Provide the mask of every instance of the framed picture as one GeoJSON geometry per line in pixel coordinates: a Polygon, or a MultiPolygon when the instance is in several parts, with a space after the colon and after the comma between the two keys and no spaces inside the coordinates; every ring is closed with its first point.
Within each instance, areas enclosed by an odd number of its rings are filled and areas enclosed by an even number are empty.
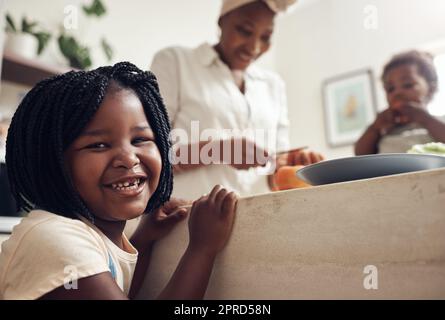
{"type": "Polygon", "coordinates": [[[367,127],[374,119],[376,115],[376,107],[375,90],[372,70],[366,69],[353,72],[332,78],[326,80],[323,84],[323,96],[326,131],[327,140],[329,145],[333,147],[348,145],[355,143],[367,127]]]}

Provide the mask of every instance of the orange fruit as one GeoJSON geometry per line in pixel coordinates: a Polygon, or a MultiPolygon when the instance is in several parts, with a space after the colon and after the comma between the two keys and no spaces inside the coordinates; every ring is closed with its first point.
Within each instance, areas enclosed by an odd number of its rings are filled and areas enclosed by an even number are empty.
{"type": "Polygon", "coordinates": [[[278,190],[284,190],[309,187],[310,185],[305,182],[296,176],[296,172],[300,169],[304,167],[303,165],[298,165],[294,166],[284,166],[280,167],[274,175],[274,181],[276,186],[278,190]]]}

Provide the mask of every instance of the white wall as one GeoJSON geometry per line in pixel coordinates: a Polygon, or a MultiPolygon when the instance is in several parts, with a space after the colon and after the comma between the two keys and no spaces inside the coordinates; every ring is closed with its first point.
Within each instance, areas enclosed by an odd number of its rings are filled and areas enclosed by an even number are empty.
{"type": "Polygon", "coordinates": [[[379,78],[383,64],[396,52],[416,47],[421,47],[440,39],[445,39],[445,1],[441,0],[312,0],[308,5],[282,18],[279,22],[276,42],[276,68],[286,82],[288,90],[289,111],[292,124],[291,139],[294,145],[308,144],[317,149],[322,151],[330,158],[353,155],[353,147],[329,148],[326,143],[324,125],[321,89],[322,82],[326,79],[346,72],[369,67],[374,71],[378,96],[378,108],[385,109],[385,101],[379,78]],[[379,24],[377,30],[365,30],[364,25],[365,14],[363,9],[368,5],[374,5],[378,11],[379,24]]]}
{"type": "MultiPolygon", "coordinates": [[[[107,9],[107,15],[98,19],[89,19],[79,10],[79,28],[72,32],[84,43],[94,46],[94,66],[108,64],[100,49],[97,45],[101,36],[105,35],[110,44],[114,45],[115,53],[114,62],[128,60],[145,69],[149,66],[155,52],[167,46],[175,45],[196,46],[205,41],[215,43],[218,35],[217,19],[220,7],[221,0],[194,0],[190,1],[178,0],[102,0],[107,9]]],[[[6,0],[6,8],[17,21],[24,14],[37,20],[53,31],[58,29],[68,15],[64,10],[69,5],[89,4],[93,0],[6,0]]],[[[66,63],[64,59],[58,54],[54,39],[50,47],[43,55],[43,59],[66,63]]],[[[264,66],[273,66],[273,60],[270,53],[262,62],[264,66]]]]}
{"type": "MultiPolygon", "coordinates": [[[[107,14],[100,18],[88,18],[79,10],[78,29],[70,31],[80,42],[92,47],[93,67],[115,63],[121,61],[129,61],[144,69],[148,69],[155,53],[162,48],[173,45],[196,46],[205,41],[216,44],[219,32],[217,22],[221,0],[194,0],[190,1],[178,0],[102,0],[107,9],[107,14]],[[107,61],[98,43],[103,35],[114,48],[115,56],[111,62],[107,61]]],[[[52,39],[48,47],[38,59],[52,64],[67,65],[67,61],[61,54],[57,46],[56,39],[58,31],[69,14],[63,11],[69,6],[74,5],[79,8],[84,4],[90,4],[93,0],[1,0],[5,2],[4,10],[12,15],[17,25],[23,15],[42,24],[47,30],[56,35],[52,39]]],[[[28,88],[9,83],[3,83],[0,98],[0,111],[5,110],[9,113],[16,109],[18,99],[28,88]]],[[[274,50],[270,50],[259,62],[264,67],[274,70],[274,50]]]]}
{"type": "MultiPolygon", "coordinates": [[[[330,148],[326,145],[321,92],[321,84],[327,78],[366,67],[372,68],[375,75],[379,109],[385,108],[385,99],[378,79],[382,66],[393,53],[417,46],[426,45],[445,38],[445,0],[300,0],[295,11],[279,19],[274,37],[273,50],[259,61],[262,66],[279,72],[287,83],[292,146],[308,145],[326,154],[329,158],[352,155],[352,147],[330,148]],[[363,26],[365,15],[363,11],[366,5],[374,5],[378,8],[379,26],[377,30],[366,30],[363,26]]],[[[91,21],[80,16],[77,34],[84,43],[96,43],[103,34],[115,48],[115,57],[112,62],[128,60],[145,69],[149,66],[154,53],[165,46],[174,45],[194,46],[203,41],[216,42],[218,30],[216,22],[220,4],[220,0],[126,0],[104,0],[108,10],[107,16],[91,21]]],[[[91,2],[86,0],[6,0],[5,9],[18,19],[25,14],[44,23],[46,27],[56,31],[65,18],[64,9],[67,5],[91,2]]],[[[66,63],[53,42],[41,59],[56,63],[66,63]]],[[[107,63],[98,47],[94,52],[95,66],[107,63]]],[[[4,95],[6,90],[14,97],[12,86],[4,85],[0,100],[0,108],[5,106],[4,95]]]]}

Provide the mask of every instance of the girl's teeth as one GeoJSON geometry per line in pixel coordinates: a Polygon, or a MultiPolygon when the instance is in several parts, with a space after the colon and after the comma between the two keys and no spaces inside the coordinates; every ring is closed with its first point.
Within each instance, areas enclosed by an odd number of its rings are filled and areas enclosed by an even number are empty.
{"type": "Polygon", "coordinates": [[[136,179],[133,183],[132,181],[132,185],[130,185],[130,182],[119,183],[117,184],[112,184],[112,188],[118,190],[131,190],[136,189],[138,188],[140,183],[140,179],[136,179]]]}

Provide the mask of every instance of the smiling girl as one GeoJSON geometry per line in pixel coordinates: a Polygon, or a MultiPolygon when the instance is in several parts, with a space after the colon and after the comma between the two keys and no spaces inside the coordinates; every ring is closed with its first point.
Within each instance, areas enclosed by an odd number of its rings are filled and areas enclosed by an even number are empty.
{"type": "MultiPolygon", "coordinates": [[[[119,63],[111,67],[104,67],[88,72],[71,72],[42,81],[30,91],[19,106],[14,116],[8,133],[6,158],[12,191],[19,207],[29,213],[14,230],[9,240],[3,243],[0,258],[0,299],[126,299],[136,296],[147,270],[154,242],[167,234],[188,213],[179,206],[185,203],[179,200],[169,200],[173,181],[171,165],[169,161],[170,129],[168,117],[160,95],[155,77],[149,72],[143,72],[130,63],[119,63]],[[123,233],[126,221],[140,216],[141,220],[130,240],[123,233]]],[[[222,250],[231,232],[237,197],[221,187],[217,185],[210,193],[194,202],[189,219],[190,237],[188,247],[169,283],[159,298],[196,299],[204,295],[216,255],[222,250]]]]}

